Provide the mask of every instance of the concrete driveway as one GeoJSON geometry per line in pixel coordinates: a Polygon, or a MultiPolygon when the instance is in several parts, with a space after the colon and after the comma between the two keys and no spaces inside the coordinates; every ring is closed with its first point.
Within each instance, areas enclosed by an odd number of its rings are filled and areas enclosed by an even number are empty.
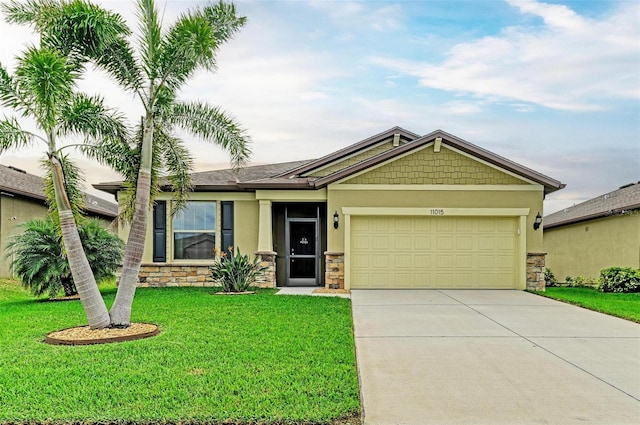
{"type": "Polygon", "coordinates": [[[355,337],[365,425],[402,424],[640,424],[640,325],[520,291],[460,290],[352,290],[352,298],[355,337]]]}

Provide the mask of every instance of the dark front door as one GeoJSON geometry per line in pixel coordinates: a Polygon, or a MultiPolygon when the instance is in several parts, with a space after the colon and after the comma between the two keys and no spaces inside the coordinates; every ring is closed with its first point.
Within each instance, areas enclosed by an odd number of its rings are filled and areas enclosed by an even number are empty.
{"type": "Polygon", "coordinates": [[[318,284],[318,219],[287,219],[287,286],[314,286],[318,284]]]}

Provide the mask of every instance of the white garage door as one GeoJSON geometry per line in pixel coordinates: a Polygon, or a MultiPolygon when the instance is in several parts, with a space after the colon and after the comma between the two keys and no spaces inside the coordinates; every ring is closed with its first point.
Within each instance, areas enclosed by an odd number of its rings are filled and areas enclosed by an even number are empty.
{"type": "Polygon", "coordinates": [[[510,289],[516,287],[516,218],[492,217],[430,217],[396,216],[354,216],[351,220],[351,288],[483,288],[510,289]]]}

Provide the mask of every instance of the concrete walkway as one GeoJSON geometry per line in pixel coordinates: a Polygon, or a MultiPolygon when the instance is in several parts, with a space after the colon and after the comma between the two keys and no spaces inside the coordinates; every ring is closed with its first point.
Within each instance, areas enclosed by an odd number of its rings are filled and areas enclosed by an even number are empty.
{"type": "Polygon", "coordinates": [[[640,424],[640,325],[520,291],[452,290],[353,290],[352,297],[355,337],[365,425],[436,424],[640,424]]]}

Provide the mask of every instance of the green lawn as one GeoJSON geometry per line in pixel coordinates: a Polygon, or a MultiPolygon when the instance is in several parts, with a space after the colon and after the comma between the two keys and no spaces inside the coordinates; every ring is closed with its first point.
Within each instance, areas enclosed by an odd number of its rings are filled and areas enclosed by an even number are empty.
{"type": "MultiPolygon", "coordinates": [[[[352,418],[356,423],[360,410],[358,385],[349,299],[274,295],[272,290],[264,290],[253,296],[212,296],[208,288],[176,288],[138,289],[132,321],[158,323],[162,332],[158,336],[132,342],[87,346],[53,346],[41,343],[47,332],[86,323],[79,301],[47,302],[34,300],[13,282],[0,280],[0,422],[132,422],[283,423],[329,423],[337,418],[352,418]]],[[[108,305],[112,303],[115,290],[103,289],[108,305]]]]}
{"type": "Polygon", "coordinates": [[[640,293],[604,293],[592,288],[572,287],[548,287],[545,292],[536,292],[537,294],[580,306],[589,309],[619,317],[640,323],[640,293]]]}

